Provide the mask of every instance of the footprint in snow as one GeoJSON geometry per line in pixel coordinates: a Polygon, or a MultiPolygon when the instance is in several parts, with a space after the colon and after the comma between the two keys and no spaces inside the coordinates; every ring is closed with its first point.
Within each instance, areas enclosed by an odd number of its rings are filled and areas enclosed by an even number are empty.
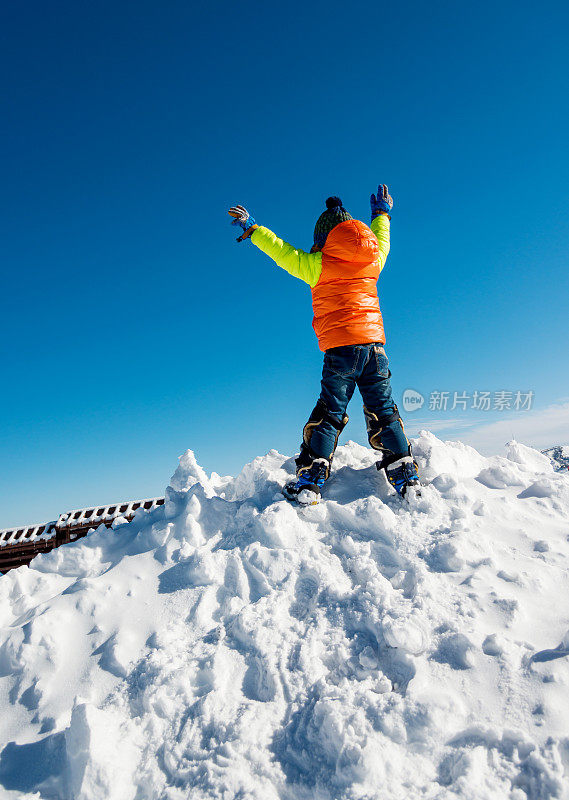
{"type": "Polygon", "coordinates": [[[276,682],[271,672],[260,656],[255,655],[249,657],[249,664],[243,680],[242,689],[244,695],[249,699],[261,702],[270,702],[276,697],[276,682]]]}
{"type": "Polygon", "coordinates": [[[291,614],[297,618],[302,619],[314,611],[315,606],[320,584],[320,580],[317,572],[311,568],[303,567],[300,572],[295,585],[295,601],[291,607],[291,614]]]}
{"type": "Polygon", "coordinates": [[[452,668],[456,670],[464,670],[472,668],[474,664],[473,658],[474,646],[470,640],[465,635],[458,633],[454,633],[444,636],[440,641],[437,650],[432,654],[431,658],[438,662],[447,664],[452,668]]]}
{"type": "Polygon", "coordinates": [[[233,553],[228,556],[225,569],[223,586],[222,588],[226,595],[239,597],[245,601],[249,601],[250,597],[250,593],[249,580],[241,559],[237,554],[233,553]]]}
{"type": "Polygon", "coordinates": [[[455,542],[449,540],[441,542],[438,542],[431,546],[428,551],[420,553],[426,562],[432,572],[438,572],[445,573],[461,571],[465,563],[455,542]]]}

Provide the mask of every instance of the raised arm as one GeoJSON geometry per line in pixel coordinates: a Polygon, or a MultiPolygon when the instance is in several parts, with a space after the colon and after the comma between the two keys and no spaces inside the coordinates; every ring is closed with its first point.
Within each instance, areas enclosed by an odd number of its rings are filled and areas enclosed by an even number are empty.
{"type": "Polygon", "coordinates": [[[292,275],[304,281],[312,287],[318,283],[322,269],[322,256],[321,252],[309,253],[301,249],[297,249],[281,239],[269,229],[263,226],[258,226],[251,235],[251,241],[280,267],[292,275]]]}
{"type": "Polygon", "coordinates": [[[373,193],[370,198],[371,212],[371,229],[377,238],[379,245],[379,254],[378,259],[380,266],[380,273],[384,266],[390,249],[390,216],[393,205],[393,201],[388,191],[388,187],[384,184],[380,184],[378,188],[377,196],[373,193]]]}
{"type": "Polygon", "coordinates": [[[370,226],[378,241],[379,245],[379,251],[378,260],[380,264],[380,272],[384,268],[390,249],[390,217],[386,214],[382,214],[373,219],[370,226]]]}
{"type": "Polygon", "coordinates": [[[319,280],[322,268],[322,256],[320,252],[308,253],[285,242],[264,226],[258,226],[243,206],[238,205],[231,208],[229,212],[230,216],[234,217],[232,224],[240,226],[244,232],[238,239],[238,242],[248,238],[261,250],[269,256],[277,265],[296,277],[314,287],[319,280]]]}

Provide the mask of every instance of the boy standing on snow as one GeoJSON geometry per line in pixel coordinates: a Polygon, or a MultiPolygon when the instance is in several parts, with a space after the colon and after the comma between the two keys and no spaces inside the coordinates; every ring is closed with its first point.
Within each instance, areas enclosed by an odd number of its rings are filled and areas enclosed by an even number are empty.
{"type": "Polygon", "coordinates": [[[326,199],[326,208],[315,224],[314,241],[310,253],[297,249],[280,239],[266,227],[258,226],[243,206],[232,206],[229,213],[244,231],[237,241],[248,238],[280,267],[309,284],[312,290],[314,316],[313,325],[321,350],[325,352],[320,397],[304,428],[300,453],[296,459],[297,479],[286,485],[283,492],[287,498],[305,504],[315,504],[327,479],[340,433],[348,422],[346,409],[357,385],[362,396],[370,446],[383,454],[377,469],[384,469],[389,482],[401,496],[419,485],[418,474],[391,389],[389,363],[384,349],[385,337],[376,284],[390,249],[390,214],[393,204],[386,185],[379,185],[377,195],[371,195],[371,228],[350,216],[337,196],[326,199]]]}

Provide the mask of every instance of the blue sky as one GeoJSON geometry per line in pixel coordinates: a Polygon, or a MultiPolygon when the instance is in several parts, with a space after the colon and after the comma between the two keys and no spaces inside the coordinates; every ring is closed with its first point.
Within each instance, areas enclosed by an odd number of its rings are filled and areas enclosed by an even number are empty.
{"type": "MultiPolygon", "coordinates": [[[[285,239],[309,249],[315,220],[329,194],[339,194],[353,215],[368,221],[370,193],[381,180],[393,193],[392,251],[379,284],[396,397],[408,386],[420,391],[534,390],[536,413],[549,413],[569,396],[567,345],[569,158],[569,68],[566,37],[569,9],[566,3],[468,3],[452,1],[431,3],[247,3],[5,3],[2,13],[0,60],[4,81],[1,199],[2,347],[0,526],[48,520],[67,508],[161,494],[181,452],[191,446],[204,468],[228,474],[272,447],[291,454],[319,391],[321,356],[311,329],[310,289],[273,266],[251,243],[237,244],[225,210],[238,201],[285,239]]],[[[360,402],[355,397],[345,437],[365,442],[360,402]]],[[[422,409],[421,422],[444,428],[446,416],[422,409]]],[[[498,414],[488,413],[472,421],[492,425],[498,414]]]]}

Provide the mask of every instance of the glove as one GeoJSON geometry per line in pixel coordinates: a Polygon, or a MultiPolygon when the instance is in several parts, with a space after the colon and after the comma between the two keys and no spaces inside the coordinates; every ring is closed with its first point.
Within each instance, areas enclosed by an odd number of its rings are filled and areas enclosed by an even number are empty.
{"type": "Polygon", "coordinates": [[[393,205],[392,197],[389,195],[388,188],[385,184],[380,184],[378,187],[378,191],[377,196],[372,194],[370,198],[371,212],[371,217],[372,221],[383,212],[390,216],[393,205]]]}
{"type": "MultiPolygon", "coordinates": [[[[240,205],[237,205],[230,208],[228,214],[234,218],[231,224],[240,226],[243,230],[244,234],[257,224],[254,219],[244,207],[240,205]]],[[[246,237],[241,235],[236,241],[241,241],[246,237]]]]}

